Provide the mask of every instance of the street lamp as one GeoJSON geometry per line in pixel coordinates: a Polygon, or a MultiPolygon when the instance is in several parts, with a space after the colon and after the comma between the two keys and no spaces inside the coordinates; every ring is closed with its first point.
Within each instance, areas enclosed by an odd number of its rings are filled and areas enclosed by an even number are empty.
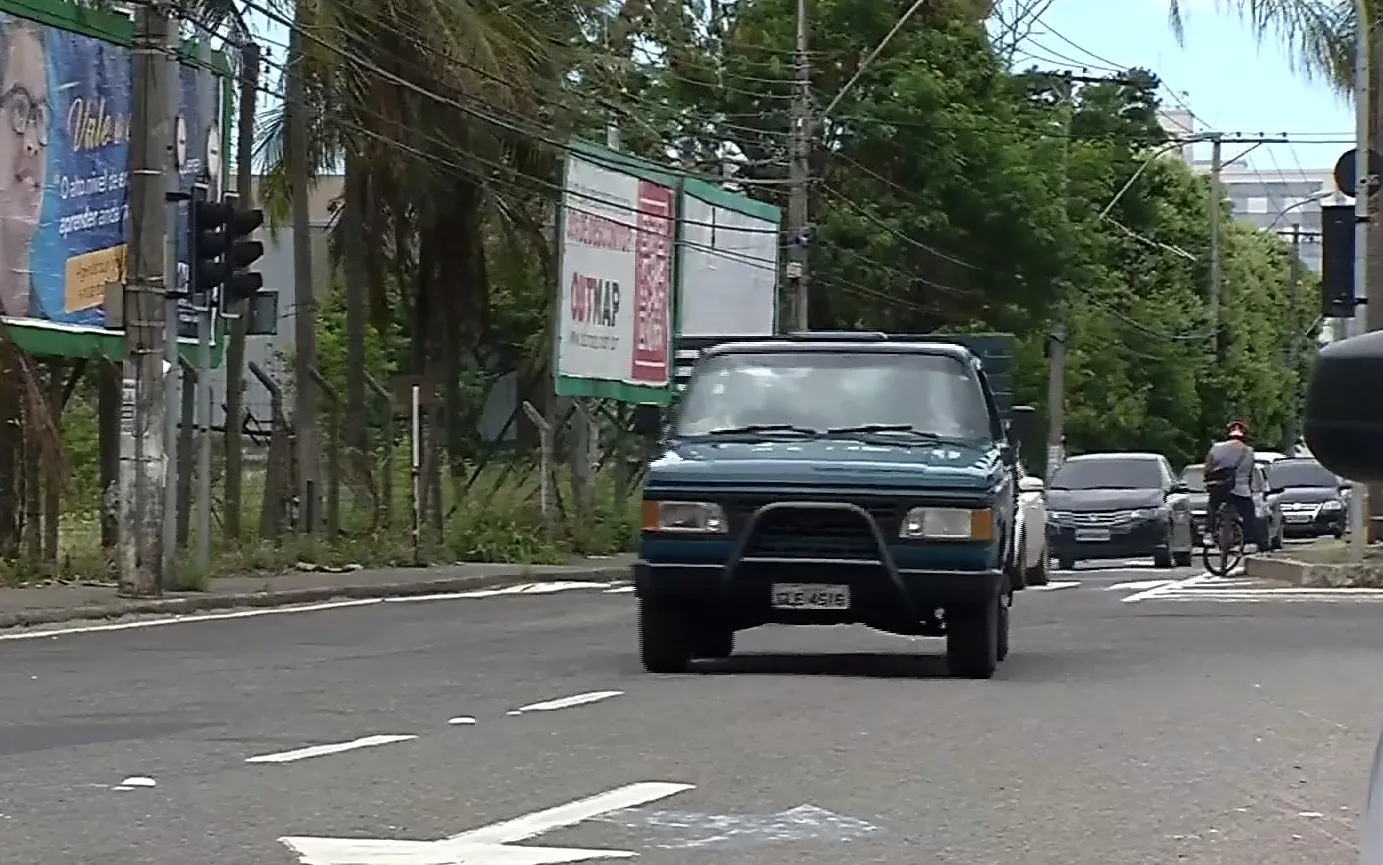
{"type": "Polygon", "coordinates": [[[1305,198],[1299,200],[1285,207],[1279,211],[1271,223],[1263,230],[1270,231],[1275,228],[1285,215],[1308,204],[1337,195],[1334,190],[1321,190],[1305,198]]]}

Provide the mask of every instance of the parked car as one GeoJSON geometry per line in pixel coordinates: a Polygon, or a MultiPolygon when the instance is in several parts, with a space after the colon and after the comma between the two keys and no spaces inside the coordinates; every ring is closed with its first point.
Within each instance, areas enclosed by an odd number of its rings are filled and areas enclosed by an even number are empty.
{"type": "MultiPolygon", "coordinates": [[[[1251,483],[1256,512],[1259,520],[1266,520],[1266,531],[1270,549],[1281,549],[1285,538],[1285,523],[1278,496],[1272,493],[1267,480],[1267,469],[1260,463],[1254,467],[1251,483]]],[[[1207,523],[1208,497],[1205,488],[1203,473],[1204,464],[1192,464],[1183,470],[1181,480],[1190,490],[1189,498],[1195,535],[1198,544],[1204,542],[1207,523]]]]}
{"type": "Polygon", "coordinates": [[[1174,473],[1165,457],[1151,453],[1102,453],[1071,457],[1056,470],[1046,490],[1049,526],[1048,541],[1061,569],[1068,569],[1081,560],[1152,556],[1157,567],[1187,566],[1191,564],[1194,542],[1188,489],[1174,473]]]}
{"type": "Polygon", "coordinates": [[[1344,537],[1348,522],[1347,511],[1349,483],[1324,467],[1314,459],[1292,458],[1273,462],[1267,473],[1268,486],[1278,498],[1284,518],[1287,537],[1306,538],[1328,535],[1344,537]]]}
{"type": "Polygon", "coordinates": [[[1020,589],[1029,586],[1042,586],[1048,584],[1050,559],[1047,538],[1047,517],[1045,497],[1045,484],[1041,478],[1030,475],[1021,462],[1017,466],[1019,494],[1015,526],[1015,548],[1022,581],[1020,586],[1015,579],[1014,589],[1020,589]]]}

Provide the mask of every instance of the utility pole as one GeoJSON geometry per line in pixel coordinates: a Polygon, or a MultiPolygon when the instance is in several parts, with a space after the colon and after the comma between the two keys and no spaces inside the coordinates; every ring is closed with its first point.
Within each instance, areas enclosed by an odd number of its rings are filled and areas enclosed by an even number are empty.
{"type": "MultiPolygon", "coordinates": [[[[1354,79],[1355,85],[1354,99],[1356,119],[1356,163],[1354,276],[1356,315],[1347,320],[1349,337],[1363,333],[1364,324],[1359,317],[1367,315],[1368,283],[1369,202],[1371,187],[1369,156],[1370,143],[1369,64],[1368,53],[1373,36],[1367,0],[1354,0],[1356,22],[1354,79]],[[1362,312],[1357,306],[1364,305],[1362,312]]],[[[1368,541],[1369,488],[1365,484],[1353,482],[1349,502],[1349,561],[1356,563],[1362,562],[1368,541]]]]}
{"type": "MultiPolygon", "coordinates": [[[[1065,372],[1067,343],[1070,335],[1069,328],[1066,290],[1063,282],[1058,282],[1053,303],[1055,315],[1049,342],[1049,357],[1050,365],[1047,403],[1048,417],[1046,475],[1049,481],[1064,459],[1065,372]]],[[[1069,202],[1067,195],[1069,143],[1075,112],[1074,100],[1075,84],[1116,84],[1135,87],[1144,82],[1124,75],[1098,77],[1062,72],[1046,74],[1056,80],[1056,109],[1062,112],[1061,146],[1062,150],[1062,171],[1060,177],[1060,194],[1064,215],[1069,202]]]]}
{"type": "Polygon", "coordinates": [[[1217,357],[1222,347],[1220,342],[1221,254],[1220,229],[1221,205],[1224,195],[1221,181],[1223,150],[1223,139],[1217,135],[1212,141],[1212,155],[1210,173],[1210,201],[1209,205],[1210,237],[1209,290],[1208,294],[1213,347],[1217,357]]]}
{"type": "Polygon", "coordinates": [[[1291,255],[1288,291],[1288,315],[1289,329],[1286,346],[1286,367],[1290,371],[1291,393],[1288,417],[1284,437],[1283,452],[1292,455],[1298,438],[1298,416],[1301,408],[1299,379],[1297,370],[1301,338],[1297,317],[1300,274],[1300,252],[1302,235],[1299,222],[1291,225],[1291,255]]]}
{"type": "MultiPolygon", "coordinates": [[[[1067,301],[1064,283],[1058,281],[1054,302],[1055,317],[1049,342],[1050,368],[1048,395],[1048,421],[1046,476],[1049,482],[1064,458],[1064,420],[1066,344],[1069,334],[1066,305],[1067,301]]],[[[1062,171],[1060,177],[1060,194],[1064,215],[1068,203],[1067,199],[1069,142],[1074,114],[1073,98],[1074,82],[1071,76],[1062,76],[1057,86],[1057,109],[1062,112],[1062,171]]]]}
{"type": "MultiPolygon", "coordinates": [[[[225,494],[224,535],[229,540],[239,538],[242,495],[242,438],[240,427],[243,413],[244,357],[249,321],[249,303],[236,303],[231,311],[227,348],[224,361],[226,386],[225,441],[225,494]]],[[[241,48],[241,66],[239,112],[236,148],[237,170],[236,190],[244,207],[253,208],[253,158],[256,100],[259,82],[260,47],[247,37],[241,48]]]]}
{"type": "Polygon", "coordinates": [[[299,484],[299,531],[316,535],[318,517],[318,447],[317,422],[318,390],[312,374],[316,356],[315,325],[316,321],[308,198],[308,185],[306,104],[302,76],[302,48],[299,27],[291,30],[285,97],[288,118],[286,148],[292,204],[294,277],[295,365],[294,387],[295,395],[294,427],[299,484]]]}
{"type": "Polygon", "coordinates": [[[808,247],[811,239],[809,232],[809,206],[810,156],[812,129],[811,118],[810,67],[808,52],[808,21],[807,0],[797,0],[796,42],[795,51],[797,89],[791,113],[791,152],[789,174],[790,194],[788,211],[789,259],[786,269],[787,280],[791,290],[792,325],[783,329],[805,331],[809,329],[809,278],[807,270],[808,247]]]}
{"type": "MultiPolygon", "coordinates": [[[[183,372],[179,361],[178,338],[180,328],[177,230],[180,199],[180,173],[182,168],[174,142],[170,138],[164,178],[166,190],[164,248],[164,324],[163,363],[165,402],[163,420],[167,478],[163,489],[161,586],[170,587],[173,583],[176,558],[178,513],[177,474],[180,466],[177,458],[179,386],[183,372]]],[[[175,13],[169,23],[165,59],[167,81],[165,116],[175,119],[178,115],[181,101],[181,69],[178,59],[179,23],[175,13]]]]}
{"type": "Polygon", "coordinates": [[[124,341],[120,431],[120,594],[131,597],[157,596],[162,590],[164,493],[169,464],[163,415],[167,411],[163,352],[166,285],[164,275],[167,164],[173,161],[173,117],[168,115],[169,91],[175,89],[166,57],[170,44],[176,48],[177,33],[167,7],[138,6],[135,13],[132,102],[128,192],[131,224],[127,264],[129,277],[124,294],[124,341]]]}

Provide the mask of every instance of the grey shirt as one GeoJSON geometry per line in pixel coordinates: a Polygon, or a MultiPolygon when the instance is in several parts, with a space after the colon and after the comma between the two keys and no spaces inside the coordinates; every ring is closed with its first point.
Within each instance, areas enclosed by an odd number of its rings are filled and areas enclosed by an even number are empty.
{"type": "Polygon", "coordinates": [[[1232,493],[1237,496],[1247,497],[1252,495],[1251,479],[1255,461],[1253,449],[1240,441],[1232,439],[1214,444],[1206,457],[1206,471],[1229,468],[1235,469],[1232,493]]]}

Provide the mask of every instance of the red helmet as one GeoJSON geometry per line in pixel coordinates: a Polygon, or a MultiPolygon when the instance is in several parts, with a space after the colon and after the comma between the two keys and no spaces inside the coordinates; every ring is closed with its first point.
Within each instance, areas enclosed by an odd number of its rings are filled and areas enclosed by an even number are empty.
{"type": "Polygon", "coordinates": [[[1236,420],[1230,422],[1227,426],[1227,431],[1228,437],[1243,439],[1247,437],[1248,433],[1248,429],[1247,424],[1241,421],[1236,420]]]}

